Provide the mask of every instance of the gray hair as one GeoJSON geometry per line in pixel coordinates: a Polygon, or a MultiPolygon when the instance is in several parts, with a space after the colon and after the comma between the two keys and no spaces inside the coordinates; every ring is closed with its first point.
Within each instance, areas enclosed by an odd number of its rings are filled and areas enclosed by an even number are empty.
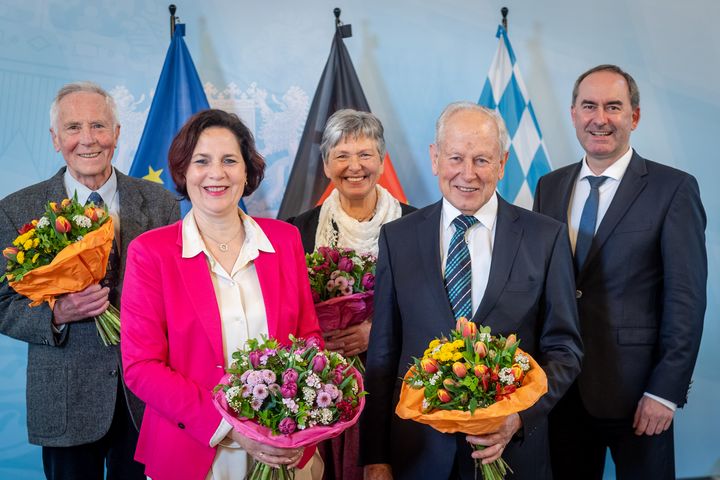
{"type": "Polygon", "coordinates": [[[384,129],[379,119],[372,113],[350,109],[342,109],[335,112],[327,121],[322,137],[320,149],[324,164],[327,163],[330,151],[333,148],[342,140],[349,137],[352,138],[365,137],[375,141],[381,162],[383,161],[386,151],[386,147],[384,137],[384,129]]]}
{"type": "Polygon", "coordinates": [[[510,137],[504,122],[502,118],[497,111],[488,108],[469,101],[462,101],[449,104],[443,111],[439,117],[436,124],[436,134],[435,143],[439,144],[444,135],[447,120],[456,113],[462,111],[470,111],[482,113],[486,115],[495,122],[497,128],[498,136],[497,140],[503,155],[508,152],[510,144],[510,137]]]}
{"type": "Polygon", "coordinates": [[[117,108],[116,104],[112,96],[100,86],[90,81],[81,81],[64,85],[57,93],[50,107],[50,124],[52,129],[57,130],[58,126],[57,124],[59,115],[59,102],[65,97],[71,94],[81,92],[98,94],[104,97],[106,104],[110,109],[112,117],[113,128],[119,124],[117,108]]]}
{"type": "Polygon", "coordinates": [[[639,88],[633,77],[618,66],[611,64],[603,64],[594,67],[582,73],[577,79],[574,85],[572,93],[572,102],[571,106],[574,106],[577,99],[580,84],[585,78],[594,73],[604,71],[612,72],[621,76],[624,78],[628,86],[631,108],[634,110],[640,106],[640,99],[639,88]]]}

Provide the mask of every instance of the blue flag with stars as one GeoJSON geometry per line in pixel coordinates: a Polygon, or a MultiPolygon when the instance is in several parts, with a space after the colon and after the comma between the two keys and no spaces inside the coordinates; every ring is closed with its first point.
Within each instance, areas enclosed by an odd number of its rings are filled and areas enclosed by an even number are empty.
{"type": "Polygon", "coordinates": [[[550,162],[538,122],[524,83],[521,77],[519,67],[505,28],[500,24],[496,36],[499,40],[498,48],[489,70],[488,76],[478,103],[489,108],[497,110],[504,120],[511,140],[504,178],[498,184],[498,191],[503,198],[525,208],[531,208],[538,178],[551,171],[550,162]]]}
{"type": "Polygon", "coordinates": [[[175,187],[167,167],[167,154],[173,138],[190,116],[201,110],[210,108],[201,82],[183,38],[185,33],[185,24],[176,24],[174,34],[167,53],[147,119],[133,162],[129,171],[130,175],[163,184],[168,190],[175,192],[175,187]]]}

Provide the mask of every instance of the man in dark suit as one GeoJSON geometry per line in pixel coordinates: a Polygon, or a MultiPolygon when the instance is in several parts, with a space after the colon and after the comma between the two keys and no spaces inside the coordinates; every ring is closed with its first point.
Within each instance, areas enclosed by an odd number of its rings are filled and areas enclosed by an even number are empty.
{"type": "Polygon", "coordinates": [[[551,448],[554,475],[560,479],[602,479],[607,447],[611,452],[619,479],[675,479],[672,422],[675,408],[684,406],[699,346],[706,303],[707,264],[704,232],[706,220],[696,180],[686,173],[645,159],[630,148],[629,139],[640,118],[639,91],[632,77],[615,65],[600,65],[582,74],[574,85],[571,114],[578,139],[586,153],[582,161],[555,171],[539,179],[534,209],[568,224],[575,255],[578,308],[586,354],[581,374],[551,415],[551,448]]]}
{"type": "Polygon", "coordinates": [[[130,241],[143,232],[179,219],[179,207],[172,195],[157,184],[128,177],[113,169],[111,162],[120,131],[114,101],[110,95],[97,85],[87,82],[68,84],[59,91],[51,108],[51,135],[55,149],[63,155],[66,165],[50,179],[16,192],[0,201],[0,245],[10,245],[22,225],[42,214],[48,201],[59,201],[76,193],[81,204],[91,200],[104,203],[114,220],[117,247],[121,253],[118,263],[113,261],[118,255],[111,255],[107,283],[91,285],[81,292],[60,296],[52,309],[46,304],[30,309],[28,299],[18,294],[5,282],[0,287],[0,332],[28,343],[27,390],[28,435],[30,443],[41,445],[45,473],[48,479],[102,479],[106,465],[108,478],[145,479],[142,466],[133,460],[144,405],[123,385],[118,346],[104,346],[97,332],[92,317],[100,314],[119,298],[127,248],[130,241]]]}
{"type": "Polygon", "coordinates": [[[365,387],[369,394],[361,422],[361,456],[367,478],[437,478],[475,478],[473,457],[489,462],[502,455],[515,471],[515,479],[551,478],[547,440],[547,414],[578,374],[582,355],[574,295],[572,263],[565,227],[558,222],[507,203],[496,192],[497,182],[502,178],[508,154],[508,135],[501,118],[495,112],[465,101],[448,106],[437,121],[436,143],[430,147],[433,172],[438,178],[443,200],[384,226],[381,232],[375,295],[375,313],[369,345],[365,387]],[[445,286],[450,240],[456,230],[455,218],[470,220],[465,239],[471,261],[471,288],[466,307],[473,322],[489,326],[497,334],[517,333],[523,348],[537,359],[547,374],[549,391],[536,405],[518,415],[511,415],[498,432],[478,437],[440,433],[426,425],[402,419],[394,415],[402,378],[414,357],[420,357],[431,339],[454,328],[460,304],[451,304],[445,286]],[[473,453],[468,442],[488,446],[485,450],[473,453]]]}

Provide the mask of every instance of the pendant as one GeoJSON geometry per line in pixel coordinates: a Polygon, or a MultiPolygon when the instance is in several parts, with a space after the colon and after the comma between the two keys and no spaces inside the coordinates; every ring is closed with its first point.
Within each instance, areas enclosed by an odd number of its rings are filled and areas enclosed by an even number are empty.
{"type": "Polygon", "coordinates": [[[223,252],[227,252],[229,247],[227,243],[220,243],[219,245],[218,243],[219,250],[223,252]]]}

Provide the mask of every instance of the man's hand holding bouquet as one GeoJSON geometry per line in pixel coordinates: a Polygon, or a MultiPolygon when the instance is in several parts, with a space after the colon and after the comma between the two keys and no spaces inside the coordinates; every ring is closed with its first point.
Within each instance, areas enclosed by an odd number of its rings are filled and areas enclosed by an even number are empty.
{"type": "MultiPolygon", "coordinates": [[[[484,439],[489,441],[511,436],[517,428],[517,413],[531,407],[547,390],[547,378],[535,360],[518,348],[519,342],[513,333],[507,337],[491,335],[490,327],[480,327],[464,318],[459,318],[455,329],[450,332],[449,338],[442,337],[432,340],[421,358],[416,358],[405,376],[396,412],[402,418],[428,424],[440,432],[449,433],[461,432],[473,436],[491,434],[484,439]]],[[[510,468],[501,457],[487,464],[475,461],[485,480],[502,480],[510,468]]],[[[500,447],[493,447],[496,451],[490,453],[489,458],[499,457],[500,447]]],[[[475,438],[472,446],[477,449],[483,448],[475,438]]]]}
{"type": "MultiPolygon", "coordinates": [[[[91,203],[85,206],[80,205],[75,195],[73,199],[63,199],[60,203],[49,202],[42,216],[38,219],[34,219],[20,228],[12,245],[2,251],[7,261],[6,270],[0,281],[7,281],[15,291],[31,300],[30,306],[37,306],[46,301],[52,310],[61,295],[83,292],[91,285],[99,283],[105,276],[114,236],[112,219],[106,210],[91,203]]],[[[119,311],[111,304],[104,312],[95,317],[98,332],[105,345],[118,344],[120,334],[119,311]]],[[[106,305],[103,297],[100,307],[106,305]]],[[[90,296],[98,292],[89,292],[90,296]]]]}

